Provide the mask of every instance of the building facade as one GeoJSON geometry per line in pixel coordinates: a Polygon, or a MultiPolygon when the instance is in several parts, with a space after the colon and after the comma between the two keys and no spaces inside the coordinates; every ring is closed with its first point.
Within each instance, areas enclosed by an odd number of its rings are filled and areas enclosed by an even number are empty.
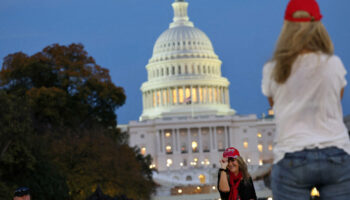
{"type": "MultiPolygon", "coordinates": [[[[159,170],[154,175],[154,180],[162,186],[157,192],[157,196],[167,196],[184,194],[190,188],[178,189],[182,186],[196,186],[197,193],[205,187],[218,196],[216,188],[217,172],[222,153],[227,147],[233,146],[239,149],[242,157],[248,162],[251,173],[260,166],[272,162],[273,139],[275,132],[275,126],[272,115],[260,118],[253,114],[244,116],[237,115],[235,110],[231,108],[230,103],[229,86],[230,82],[221,74],[221,66],[222,62],[216,54],[209,38],[190,21],[187,12],[188,3],[182,0],[176,0],[172,5],[174,12],[174,17],[168,28],[159,37],[154,45],[153,54],[146,66],[148,80],[142,84],[141,89],[143,96],[143,112],[138,121],[130,121],[127,127],[130,138],[130,146],[136,146],[140,148],[142,154],[150,154],[153,158],[153,164],[149,167],[159,170]]],[[[262,191],[264,186],[259,187],[262,191]]]]}

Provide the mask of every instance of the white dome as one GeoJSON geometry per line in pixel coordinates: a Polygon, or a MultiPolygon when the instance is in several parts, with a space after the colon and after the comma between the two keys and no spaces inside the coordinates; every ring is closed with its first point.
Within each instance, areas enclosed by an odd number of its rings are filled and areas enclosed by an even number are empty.
{"type": "Polygon", "coordinates": [[[142,120],[173,116],[204,115],[231,115],[236,112],[230,108],[228,87],[230,82],[225,78],[221,76],[221,62],[215,53],[211,42],[205,33],[194,26],[187,16],[187,11],[188,3],[183,1],[178,0],[172,4],[174,11],[174,18],[168,29],[161,34],[154,45],[153,54],[146,67],[148,74],[148,81],[142,84],[141,89],[143,96],[143,112],[140,118],[142,120]]]}
{"type": "Polygon", "coordinates": [[[209,39],[206,34],[197,28],[189,26],[178,26],[173,28],[170,28],[163,32],[157,40],[154,46],[153,55],[150,61],[151,62],[159,61],[161,59],[163,60],[181,58],[184,56],[196,58],[208,58],[217,59],[218,57],[214,52],[211,41],[209,39]]]}

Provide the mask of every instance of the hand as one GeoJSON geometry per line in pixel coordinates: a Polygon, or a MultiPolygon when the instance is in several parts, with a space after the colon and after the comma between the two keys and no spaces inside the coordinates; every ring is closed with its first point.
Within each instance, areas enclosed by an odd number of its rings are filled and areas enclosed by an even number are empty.
{"type": "Polygon", "coordinates": [[[222,169],[226,169],[228,164],[228,159],[227,158],[223,158],[219,161],[222,169]]]}

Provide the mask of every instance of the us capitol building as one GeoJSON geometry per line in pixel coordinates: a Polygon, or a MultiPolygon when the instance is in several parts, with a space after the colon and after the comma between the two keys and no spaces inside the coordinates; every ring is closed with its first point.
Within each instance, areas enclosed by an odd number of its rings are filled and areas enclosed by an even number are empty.
{"type": "Polygon", "coordinates": [[[148,80],[142,84],[141,89],[143,96],[143,112],[138,121],[130,121],[126,127],[130,136],[129,145],[140,147],[142,155],[150,154],[153,158],[153,164],[149,167],[157,169],[158,173],[154,173],[153,179],[160,185],[153,199],[220,199],[216,186],[219,161],[225,148],[232,146],[238,148],[242,156],[248,164],[250,172],[255,180],[254,182],[258,197],[265,197],[269,195],[269,191],[266,187],[263,180],[258,180],[259,172],[264,171],[264,166],[270,166],[272,161],[273,140],[275,132],[275,126],[272,114],[259,118],[254,114],[244,116],[236,115],[236,111],[230,107],[229,82],[221,73],[221,66],[222,62],[216,54],[210,40],[204,32],[194,26],[187,14],[188,3],[183,0],[177,0],[171,4],[174,11],[174,17],[168,28],[159,37],[154,45],[153,54],[146,66],[148,74],[148,80]]]}

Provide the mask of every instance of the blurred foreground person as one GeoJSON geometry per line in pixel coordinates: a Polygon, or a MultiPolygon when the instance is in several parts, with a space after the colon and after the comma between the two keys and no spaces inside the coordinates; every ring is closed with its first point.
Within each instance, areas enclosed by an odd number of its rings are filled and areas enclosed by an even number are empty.
{"type": "Polygon", "coordinates": [[[218,180],[218,189],[222,200],[255,200],[257,199],[253,183],[247,169],[247,166],[243,159],[240,155],[238,150],[233,147],[225,149],[222,159],[220,161],[221,168],[219,169],[218,180]]]}
{"type": "Polygon", "coordinates": [[[29,200],[31,199],[30,195],[30,191],[29,188],[25,187],[21,187],[17,189],[16,189],[14,193],[14,199],[12,200],[29,200]]]}
{"type": "Polygon", "coordinates": [[[346,71],[340,58],[333,54],[333,45],[327,32],[321,21],[322,17],[317,2],[313,0],[290,0],[285,13],[284,24],[272,60],[265,65],[263,70],[262,91],[269,101],[275,113],[277,130],[274,149],[274,163],[271,176],[273,195],[274,200],[305,200],[310,199],[310,189],[315,186],[320,191],[320,199],[335,200],[350,200],[350,144],[348,132],[343,121],[341,101],[347,82],[345,78],[346,71]]]}

